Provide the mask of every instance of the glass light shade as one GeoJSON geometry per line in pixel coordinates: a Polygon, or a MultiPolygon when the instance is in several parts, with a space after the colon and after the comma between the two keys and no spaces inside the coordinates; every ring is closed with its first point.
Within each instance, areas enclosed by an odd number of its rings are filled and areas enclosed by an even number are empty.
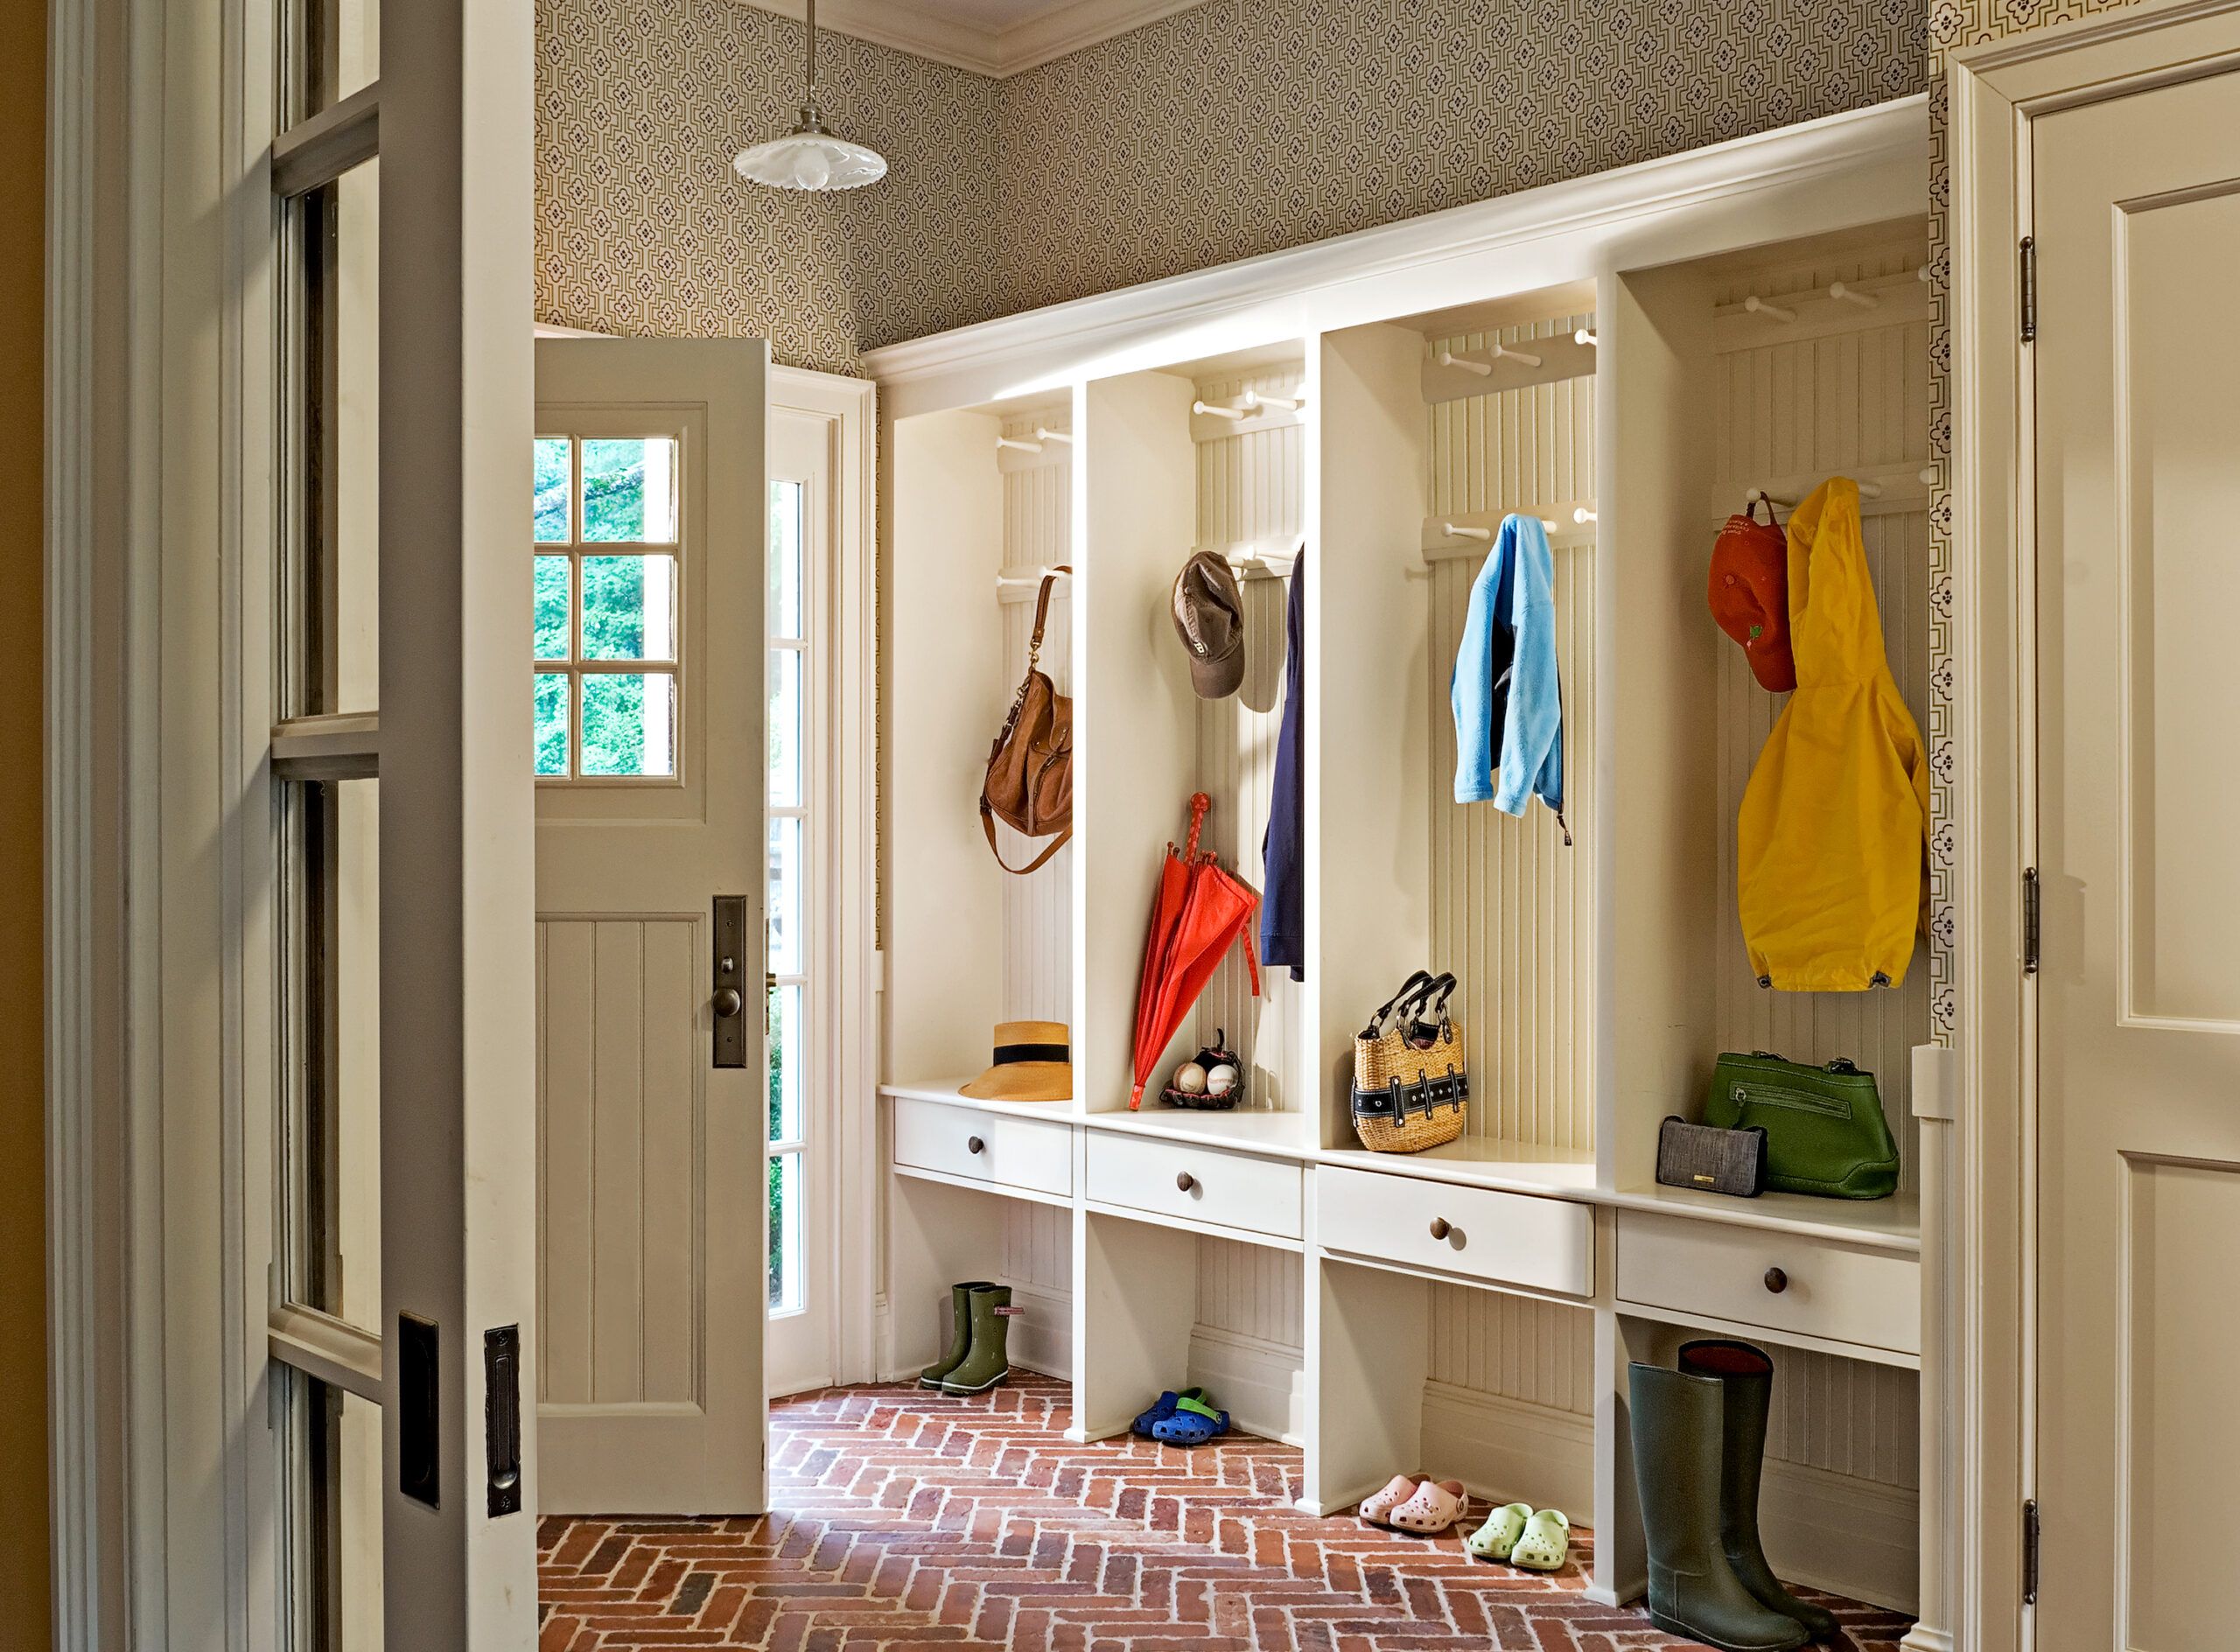
{"type": "Polygon", "coordinates": [[[887,172],[887,162],[876,150],[807,125],[785,136],[752,145],[736,155],[733,164],[739,175],[749,181],[780,188],[816,192],[849,190],[877,182],[887,172]]]}

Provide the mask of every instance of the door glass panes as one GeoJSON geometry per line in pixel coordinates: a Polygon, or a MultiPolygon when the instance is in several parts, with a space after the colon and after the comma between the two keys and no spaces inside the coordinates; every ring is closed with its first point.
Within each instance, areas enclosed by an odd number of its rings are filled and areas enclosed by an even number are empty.
{"type": "Polygon", "coordinates": [[[589,542],[675,542],[677,525],[676,442],[670,438],[585,439],[581,443],[583,538],[589,542]]]}
{"type": "Polygon", "coordinates": [[[804,581],[807,574],[805,488],[799,480],[774,480],[770,486],[767,602],[768,863],[769,1238],[769,1306],[773,1313],[799,1312],[807,1306],[808,1263],[803,1246],[808,1120],[808,948],[804,931],[808,785],[804,581]]]}
{"type": "Polygon", "coordinates": [[[682,721],[682,546],[679,516],[681,443],[673,436],[582,437],[548,434],[536,438],[534,465],[536,774],[541,780],[671,780],[678,777],[682,721]]]}
{"type": "Polygon", "coordinates": [[[288,1423],[284,1442],[284,1496],[288,1505],[287,1597],[291,1604],[291,1652],[383,1652],[383,1606],[382,1496],[383,1484],[380,1407],[300,1371],[280,1372],[288,1423]]]}
{"type": "Polygon", "coordinates": [[[378,455],[377,307],[379,161],[372,158],[289,204],[294,277],[290,286],[289,368],[293,386],[290,550],[285,574],[291,619],[283,710],[285,715],[367,711],[376,708],[378,672],[377,585],[379,518],[374,480],[378,455]]]}
{"type": "Polygon", "coordinates": [[[287,906],[285,1152],[288,1166],[284,1294],[288,1300],[377,1332],[381,1325],[380,1167],[379,781],[370,779],[289,782],[284,788],[283,890],[287,906]]]}
{"type": "Polygon", "coordinates": [[[672,556],[648,554],[626,556],[588,556],[580,559],[584,583],[582,653],[584,659],[595,661],[673,661],[676,657],[675,607],[676,561],[672,556]]]}
{"type": "Polygon", "coordinates": [[[802,653],[797,649],[773,649],[770,663],[768,737],[769,802],[777,807],[797,806],[802,802],[803,739],[803,708],[802,699],[802,653]]]}
{"type": "Polygon", "coordinates": [[[675,774],[675,677],[664,675],[600,673],[580,677],[580,774],[589,776],[668,776],[675,774]]]}

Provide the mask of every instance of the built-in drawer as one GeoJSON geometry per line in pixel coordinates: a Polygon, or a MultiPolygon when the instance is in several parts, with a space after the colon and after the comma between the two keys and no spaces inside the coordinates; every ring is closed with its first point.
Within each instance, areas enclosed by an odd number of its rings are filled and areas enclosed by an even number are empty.
{"type": "Polygon", "coordinates": [[[1917,1355],[1920,1348],[1920,1269],[1916,1255],[1706,1220],[1623,1209],[1617,1215],[1617,1296],[1626,1302],[1783,1332],[1917,1355]]]}
{"type": "Polygon", "coordinates": [[[892,1158],[898,1166],[1066,1197],[1073,1192],[1071,1125],[1027,1119],[900,1097],[894,1101],[892,1158]]]}
{"type": "Polygon", "coordinates": [[[1592,1212],[1586,1204],[1373,1172],[1324,1167],[1316,1172],[1317,1239],[1325,1250],[1573,1296],[1592,1296],[1594,1287],[1592,1212]]]}
{"type": "Polygon", "coordinates": [[[1092,1201],[1297,1240],[1303,1233],[1301,1167],[1294,1162],[1243,1155],[1177,1142],[1091,1130],[1086,1149],[1087,1194],[1092,1201]]]}

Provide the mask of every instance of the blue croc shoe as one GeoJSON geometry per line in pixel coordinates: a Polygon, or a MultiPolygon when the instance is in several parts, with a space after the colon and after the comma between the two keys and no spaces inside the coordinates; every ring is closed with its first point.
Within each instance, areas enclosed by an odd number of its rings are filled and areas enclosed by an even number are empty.
{"type": "Polygon", "coordinates": [[[1162,1393],[1152,1407],[1138,1416],[1132,1425],[1132,1432],[1145,1438],[1157,1438],[1157,1425],[1172,1418],[1184,1400],[1196,1401],[1202,1399],[1204,1391],[1201,1388],[1193,1387],[1179,1392],[1168,1391],[1162,1393]]]}
{"type": "Polygon", "coordinates": [[[1200,1396],[1202,1390],[1193,1390],[1180,1396],[1173,1413],[1152,1424],[1152,1437],[1164,1444],[1183,1446],[1198,1446],[1228,1432],[1231,1424],[1228,1414],[1208,1404],[1200,1396]]]}

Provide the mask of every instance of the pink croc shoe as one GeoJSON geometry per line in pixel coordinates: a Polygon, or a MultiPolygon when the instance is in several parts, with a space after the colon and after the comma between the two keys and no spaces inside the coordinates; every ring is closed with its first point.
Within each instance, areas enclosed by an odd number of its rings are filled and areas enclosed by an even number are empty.
{"type": "Polygon", "coordinates": [[[1436,1536],[1447,1530],[1461,1518],[1467,1502],[1462,1484],[1455,1480],[1425,1480],[1417,1488],[1415,1494],[1390,1510],[1390,1523],[1392,1528],[1425,1536],[1436,1536]]]}
{"type": "Polygon", "coordinates": [[[1416,1494],[1422,1477],[1397,1474],[1383,1488],[1362,1502],[1358,1510],[1359,1516],[1365,1523],[1390,1530],[1390,1516],[1393,1510],[1416,1494]]]}

